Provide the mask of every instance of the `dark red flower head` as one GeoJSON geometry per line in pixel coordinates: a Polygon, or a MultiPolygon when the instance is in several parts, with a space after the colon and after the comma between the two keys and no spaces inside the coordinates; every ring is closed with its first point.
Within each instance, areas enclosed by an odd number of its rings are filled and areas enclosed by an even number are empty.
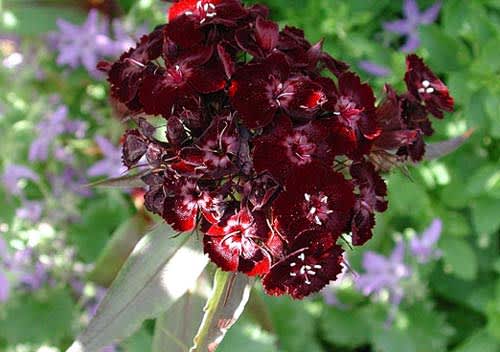
{"type": "Polygon", "coordinates": [[[453,101],[444,85],[417,56],[409,55],[406,77],[408,92],[398,93],[387,85],[385,97],[377,107],[373,90],[343,63],[323,51],[323,40],[311,45],[300,29],[289,27],[281,28],[268,17],[268,9],[260,4],[245,8],[239,0],[179,0],[172,5],[168,14],[169,23],[158,27],[113,63],[101,62],[98,67],[108,74],[112,97],[127,113],[127,121],[137,124],[122,137],[123,163],[130,169],[138,169],[145,186],[144,208],[160,216],[177,232],[202,232],[204,251],[224,271],[239,271],[251,276],[261,276],[266,293],[273,295],[287,294],[299,299],[318,291],[334,279],[341,270],[343,249],[336,243],[341,236],[350,236],[353,245],[361,245],[371,238],[376,213],[387,210],[386,186],[380,173],[408,159],[416,161],[423,157],[425,149],[424,137],[433,133],[429,112],[440,118],[453,107],[453,101]],[[330,78],[324,75],[325,69],[333,73],[330,78]]]}

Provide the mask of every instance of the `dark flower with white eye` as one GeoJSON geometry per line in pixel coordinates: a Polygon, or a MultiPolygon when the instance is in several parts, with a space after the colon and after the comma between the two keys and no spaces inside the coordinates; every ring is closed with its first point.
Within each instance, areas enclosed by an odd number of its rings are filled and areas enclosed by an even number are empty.
{"type": "Polygon", "coordinates": [[[293,242],[288,250],[288,255],[272,266],[268,274],[263,277],[263,284],[266,294],[277,296],[287,294],[296,299],[301,299],[314,292],[318,292],[331,281],[335,280],[337,276],[342,270],[341,264],[343,260],[342,255],[343,251],[340,246],[336,245],[336,238],[329,233],[315,230],[310,230],[300,233],[293,242]]]}
{"type": "Polygon", "coordinates": [[[212,225],[204,237],[204,247],[205,251],[214,262],[225,271],[238,271],[243,272],[250,276],[261,275],[267,273],[271,265],[271,256],[265,248],[265,244],[268,239],[269,231],[263,214],[257,212],[251,213],[248,209],[243,209],[222,223],[212,225]]]}
{"type": "Polygon", "coordinates": [[[405,81],[409,91],[418,101],[422,101],[431,114],[439,118],[443,118],[443,111],[451,112],[454,108],[454,100],[450,95],[448,89],[440,79],[424,64],[422,59],[413,54],[407,57],[407,71],[405,77],[405,81]]]}
{"type": "Polygon", "coordinates": [[[340,174],[318,162],[314,162],[303,167],[297,168],[290,174],[285,183],[285,188],[273,203],[273,214],[279,222],[281,233],[286,237],[292,237],[305,230],[312,229],[324,230],[338,237],[344,229],[348,221],[351,210],[354,204],[353,185],[340,174]]]}
{"type": "Polygon", "coordinates": [[[264,61],[247,65],[236,71],[233,76],[229,93],[234,107],[238,112],[243,123],[246,127],[252,129],[264,127],[272,121],[278,111],[283,111],[295,118],[308,120],[312,118],[326,101],[326,96],[321,86],[308,77],[300,75],[290,75],[290,66],[282,54],[273,54],[264,61]]]}

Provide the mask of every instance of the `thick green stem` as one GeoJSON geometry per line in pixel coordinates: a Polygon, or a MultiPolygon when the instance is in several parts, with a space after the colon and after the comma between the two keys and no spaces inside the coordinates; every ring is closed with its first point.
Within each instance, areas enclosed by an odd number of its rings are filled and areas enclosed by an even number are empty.
{"type": "Polygon", "coordinates": [[[193,341],[194,345],[189,352],[211,352],[215,351],[229,329],[238,319],[242,313],[249,298],[252,284],[251,280],[245,275],[237,273],[230,273],[224,272],[218,269],[215,275],[212,293],[204,309],[205,313],[198,332],[193,341]]]}

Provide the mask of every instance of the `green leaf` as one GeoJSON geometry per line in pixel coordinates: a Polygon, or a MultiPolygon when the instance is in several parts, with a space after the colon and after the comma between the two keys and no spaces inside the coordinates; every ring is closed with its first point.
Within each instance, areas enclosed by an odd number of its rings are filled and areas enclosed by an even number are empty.
{"type": "Polygon", "coordinates": [[[493,197],[500,198],[500,171],[498,165],[491,163],[485,163],[484,165],[470,176],[465,189],[467,194],[471,197],[476,197],[482,195],[495,196],[493,197]]]}
{"type": "Polygon", "coordinates": [[[145,170],[133,175],[127,175],[119,177],[113,178],[109,178],[93,182],[87,185],[89,187],[118,188],[125,188],[144,187],[145,183],[140,178],[145,175],[149,170],[145,170]]]}
{"type": "Polygon", "coordinates": [[[61,18],[73,23],[83,23],[86,15],[81,8],[65,6],[43,6],[32,2],[31,4],[22,4],[11,1],[12,5],[6,4],[4,8],[14,16],[16,22],[13,27],[2,26],[5,31],[14,32],[19,35],[24,35],[33,36],[48,32],[57,29],[56,23],[57,19],[61,18]],[[32,20],[36,17],[36,21],[32,20]]]}
{"type": "Polygon", "coordinates": [[[95,282],[104,287],[108,287],[114,279],[139,240],[143,237],[149,224],[149,222],[142,213],[138,213],[119,226],[108,243],[96,262],[94,269],[89,275],[88,279],[95,282]]]}
{"type": "Polygon", "coordinates": [[[219,346],[216,352],[256,352],[254,351],[263,352],[278,352],[275,342],[276,338],[256,325],[245,319],[239,319],[237,323],[229,330],[226,336],[219,346]]]}
{"type": "Polygon", "coordinates": [[[6,308],[6,316],[0,320],[0,336],[5,338],[10,344],[31,343],[42,343],[48,341],[57,341],[67,336],[71,336],[71,328],[74,315],[74,305],[70,294],[67,290],[61,289],[42,291],[35,295],[22,295],[9,302],[6,308]]]}
{"type": "Polygon", "coordinates": [[[441,72],[446,72],[458,70],[466,64],[470,60],[470,56],[468,50],[464,45],[454,38],[446,34],[435,25],[431,25],[420,28],[420,37],[422,42],[422,46],[430,53],[428,60],[427,60],[432,69],[441,72]]]}
{"type": "Polygon", "coordinates": [[[466,341],[462,344],[453,350],[453,352],[498,352],[498,341],[484,330],[480,330],[466,341]]]}
{"type": "Polygon", "coordinates": [[[485,313],[489,302],[494,293],[495,288],[494,283],[489,276],[479,276],[476,281],[466,281],[444,273],[440,270],[435,270],[429,280],[431,288],[441,296],[452,302],[468,307],[478,313],[485,313]]]}
{"type": "Polygon", "coordinates": [[[500,204],[500,199],[494,199],[487,197],[483,197],[476,200],[472,203],[472,218],[474,226],[478,234],[492,234],[498,230],[500,226],[500,218],[499,214],[500,204]]]}
{"type": "Polygon", "coordinates": [[[203,309],[208,298],[210,289],[206,279],[203,274],[197,281],[196,286],[188,291],[165,312],[158,318],[155,324],[155,331],[153,341],[153,352],[186,352],[190,348],[203,316],[203,309]]]}
{"type": "Polygon", "coordinates": [[[152,336],[147,331],[144,326],[135,333],[120,344],[124,352],[138,352],[151,351],[152,341],[152,336]]]}
{"type": "Polygon", "coordinates": [[[473,132],[473,130],[469,130],[462,135],[445,141],[440,142],[428,143],[426,146],[426,151],[424,156],[425,160],[431,160],[443,157],[453,152],[459,148],[463,144],[467,141],[473,132]]]}
{"type": "Polygon", "coordinates": [[[128,202],[124,199],[123,195],[116,193],[112,193],[104,199],[94,200],[89,203],[82,213],[81,222],[73,226],[70,233],[70,241],[77,246],[78,254],[85,262],[94,262],[105,247],[110,235],[114,232],[117,227],[127,219],[130,213],[128,202]]]}
{"type": "Polygon", "coordinates": [[[161,224],[154,231],[146,235],[137,245],[110,288],[94,317],[85,330],[69,348],[68,352],[92,352],[115,341],[127,337],[137,329],[145,319],[157,317],[160,313],[165,311],[191,287],[204,269],[208,261],[207,257],[202,254],[197,240],[192,236],[182,235],[172,238],[173,231],[166,225],[161,224]]]}
{"type": "Polygon", "coordinates": [[[214,280],[214,286],[211,294],[204,309],[205,313],[203,319],[196,335],[193,340],[194,344],[189,351],[194,352],[214,351],[223,339],[227,331],[234,325],[241,315],[249,298],[253,280],[246,275],[239,273],[230,273],[217,269],[214,280]]]}
{"type": "Polygon", "coordinates": [[[449,270],[451,274],[465,280],[473,280],[476,278],[478,269],[478,264],[475,252],[465,240],[456,238],[444,237],[441,240],[441,247],[443,251],[443,256],[446,270],[449,270]]]}
{"type": "Polygon", "coordinates": [[[322,335],[326,341],[330,342],[333,345],[339,345],[353,348],[361,346],[368,343],[370,338],[369,326],[361,311],[356,309],[352,310],[344,310],[333,307],[326,307],[321,317],[320,324],[322,335]]]}
{"type": "Polygon", "coordinates": [[[398,172],[394,172],[389,178],[388,183],[389,193],[388,197],[391,211],[395,211],[401,215],[407,216],[413,214],[421,219],[423,215],[432,216],[430,212],[431,206],[431,202],[424,187],[416,181],[412,181],[407,177],[398,172]],[[409,209],[413,209],[410,214],[409,209]]]}
{"type": "Polygon", "coordinates": [[[307,301],[301,301],[293,300],[288,297],[271,297],[267,296],[265,299],[272,315],[273,323],[279,340],[279,344],[286,352],[295,352],[312,351],[312,346],[316,346],[318,343],[316,335],[316,325],[315,318],[307,308],[307,301]]]}

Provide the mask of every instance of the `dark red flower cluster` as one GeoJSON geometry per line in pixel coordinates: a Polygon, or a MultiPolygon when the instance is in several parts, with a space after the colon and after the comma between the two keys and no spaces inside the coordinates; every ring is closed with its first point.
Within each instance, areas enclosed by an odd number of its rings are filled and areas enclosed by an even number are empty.
{"type": "Polygon", "coordinates": [[[414,54],[407,57],[406,92],[400,95],[387,85],[385,100],[377,107],[372,88],[348,69],[348,65],[333,58],[322,50],[322,42],[310,44],[300,29],[289,27],[280,30],[276,23],[268,19],[268,10],[259,4],[246,9],[238,0],[186,0],[173,3],[168,14],[169,24],[158,27],[113,63],[102,62],[99,67],[108,74],[112,97],[127,108],[138,128],[127,131],[123,139],[123,161],[129,168],[147,164],[145,206],[152,212],[160,215],[178,232],[188,232],[199,228],[203,234],[204,249],[214,263],[224,270],[262,276],[265,291],[274,295],[289,294],[295,298],[301,298],[319,290],[335,278],[341,269],[343,251],[338,242],[341,236],[351,236],[352,245],[361,245],[371,238],[375,212],[383,212],[387,209],[386,186],[379,174],[400,161],[421,159],[426,148],[422,137],[433,133],[428,113],[440,118],[453,108],[453,101],[443,83],[414,54]],[[165,135],[147,119],[147,115],[161,115],[165,120],[165,135]]]}

